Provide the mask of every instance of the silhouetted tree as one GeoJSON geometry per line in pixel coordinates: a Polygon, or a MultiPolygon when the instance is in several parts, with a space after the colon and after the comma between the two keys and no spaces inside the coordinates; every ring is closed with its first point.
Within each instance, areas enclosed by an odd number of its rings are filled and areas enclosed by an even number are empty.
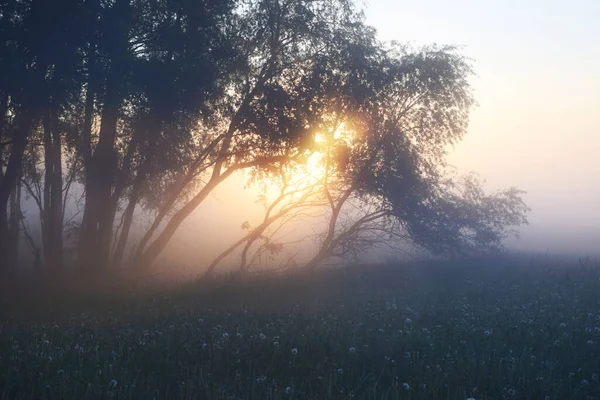
{"type": "MultiPolygon", "coordinates": [[[[67,105],[72,94],[77,92],[78,62],[79,2],[75,0],[61,0],[52,3],[38,0],[25,1],[6,1],[3,5],[0,21],[0,35],[2,44],[0,66],[2,77],[0,90],[3,137],[7,139],[9,144],[2,147],[5,168],[0,185],[0,238],[6,234],[6,219],[7,201],[21,174],[24,153],[30,138],[42,122],[44,129],[46,176],[45,207],[48,230],[46,252],[51,251],[52,264],[60,264],[62,255],[62,204],[61,137],[60,114],[67,105]]],[[[3,244],[9,243],[0,239],[3,244]]]]}
{"type": "MultiPolygon", "coordinates": [[[[324,156],[320,166],[322,191],[327,223],[317,241],[317,252],[307,264],[306,269],[312,269],[331,257],[347,259],[356,257],[373,246],[400,242],[409,243],[438,254],[472,254],[500,249],[502,240],[520,225],[526,223],[527,208],[521,197],[521,192],[513,188],[488,195],[482,189],[482,184],[472,175],[456,178],[446,174],[444,157],[448,145],[460,140],[467,127],[469,109],[473,102],[468,82],[471,71],[467,62],[451,47],[431,47],[415,50],[393,46],[378,57],[364,60],[372,64],[361,91],[362,98],[359,112],[339,113],[338,120],[342,122],[336,128],[319,132],[319,152],[324,156]]],[[[285,207],[301,207],[303,202],[301,198],[285,207]]],[[[271,206],[279,202],[278,197],[271,206]]]]}
{"type": "MultiPolygon", "coordinates": [[[[151,233],[145,236],[137,249],[137,264],[150,265],[165,247],[179,226],[221,182],[239,170],[253,168],[266,168],[271,164],[303,156],[312,135],[335,122],[336,113],[358,111],[362,105],[363,76],[367,75],[370,64],[363,62],[366,58],[377,57],[378,51],[373,31],[361,23],[358,15],[354,13],[349,3],[342,1],[315,1],[309,2],[298,0],[282,1],[256,0],[248,3],[238,14],[236,37],[237,49],[244,66],[241,73],[232,75],[228,90],[215,117],[218,122],[211,136],[215,138],[208,147],[216,147],[216,156],[209,159],[206,182],[194,196],[177,210],[153,242],[147,245],[151,233]]],[[[153,234],[159,223],[150,226],[153,234]]],[[[175,202],[172,198],[167,204],[168,209],[175,202]]],[[[163,209],[159,216],[164,217],[168,212],[163,209]]]]}
{"type": "Polygon", "coordinates": [[[133,211],[140,197],[141,186],[146,176],[175,168],[191,154],[185,145],[192,142],[194,125],[205,110],[211,98],[221,91],[221,80],[235,61],[226,33],[234,5],[233,1],[140,1],[118,0],[109,4],[97,4],[88,8],[90,23],[95,28],[89,35],[86,58],[88,74],[85,96],[85,121],[81,141],[85,172],[86,200],[81,230],[80,263],[84,265],[108,266],[115,218],[120,202],[128,201],[114,264],[119,264],[128,233],[133,211]],[[97,116],[99,127],[96,140],[92,122],[97,116]]]}
{"type": "Polygon", "coordinates": [[[181,224],[219,184],[242,169],[271,176],[280,168],[293,168],[316,149],[325,155],[323,178],[305,187],[299,202],[290,201],[285,186],[276,208],[268,209],[264,221],[242,238],[242,268],[247,268],[250,249],[260,242],[265,252],[279,249],[267,230],[313,202],[328,210],[327,228],[320,239],[319,251],[310,265],[374,242],[373,234],[397,234],[435,252],[471,251],[496,247],[511,226],[525,222],[526,209],[516,189],[488,196],[474,179],[452,180],[444,174],[446,148],[463,137],[473,101],[468,83],[471,72],[468,63],[452,48],[426,48],[415,51],[400,46],[384,47],[350,0],[3,0],[0,11],[0,260],[9,259],[11,237],[18,237],[21,189],[40,207],[43,265],[52,269],[64,264],[65,222],[68,194],[74,183],[79,183],[85,200],[78,230],[78,263],[92,272],[123,264],[136,210],[153,211],[155,217],[131,253],[131,262],[144,267],[155,262],[181,224]],[[351,134],[339,136],[340,129],[351,134]]]}

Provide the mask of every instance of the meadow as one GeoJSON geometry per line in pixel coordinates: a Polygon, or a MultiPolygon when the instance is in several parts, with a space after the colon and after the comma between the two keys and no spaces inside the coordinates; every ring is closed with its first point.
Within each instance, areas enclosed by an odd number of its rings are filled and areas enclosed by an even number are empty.
{"type": "Polygon", "coordinates": [[[522,258],[495,262],[489,260],[404,263],[323,271],[309,277],[292,273],[282,276],[260,275],[240,281],[220,278],[207,282],[89,295],[40,289],[2,300],[0,331],[0,399],[376,399],[600,399],[600,267],[597,262],[573,263],[522,258]]]}

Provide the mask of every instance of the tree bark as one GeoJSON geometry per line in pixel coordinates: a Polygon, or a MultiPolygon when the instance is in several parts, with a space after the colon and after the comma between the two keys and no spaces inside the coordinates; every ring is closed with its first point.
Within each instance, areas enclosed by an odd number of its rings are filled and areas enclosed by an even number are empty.
{"type": "Polygon", "coordinates": [[[117,268],[121,266],[126,245],[133,218],[134,213],[139,197],[145,175],[144,171],[141,169],[138,173],[134,182],[133,185],[128,204],[124,212],[123,219],[124,217],[123,225],[113,257],[113,267],[117,268]]]}
{"type": "Polygon", "coordinates": [[[286,161],[286,156],[277,156],[261,160],[256,160],[238,164],[231,166],[220,174],[222,163],[217,163],[211,177],[207,183],[197,195],[189,202],[177,211],[157,238],[139,257],[136,257],[134,263],[138,266],[151,266],[162,252],[180,225],[206,198],[219,184],[225,180],[235,172],[243,169],[275,162],[286,161]]]}
{"type": "Polygon", "coordinates": [[[114,28],[112,34],[115,40],[110,56],[110,67],[106,83],[106,88],[102,110],[98,143],[87,165],[86,184],[86,202],[90,201],[84,209],[84,224],[82,231],[82,244],[80,252],[80,262],[98,272],[102,271],[106,272],[109,264],[114,218],[111,205],[112,193],[117,167],[117,151],[115,147],[117,135],[117,127],[119,112],[124,96],[124,85],[129,29],[129,0],[117,0],[114,6],[114,28]]]}
{"type": "Polygon", "coordinates": [[[53,129],[52,133],[53,139],[52,157],[53,171],[52,181],[51,202],[52,238],[53,264],[55,268],[62,268],[64,260],[63,221],[63,200],[62,196],[63,190],[62,150],[62,144],[61,133],[58,124],[58,114],[56,111],[53,116],[53,129]]]}
{"type": "Polygon", "coordinates": [[[135,261],[135,265],[150,267],[155,261],[167,245],[170,240],[183,221],[193,212],[218,185],[223,179],[213,177],[193,199],[179,210],[167,224],[165,228],[153,243],[149,246],[147,250],[141,254],[140,258],[135,261]]]}
{"type": "Polygon", "coordinates": [[[63,187],[62,168],[62,141],[58,118],[58,111],[55,107],[50,106],[44,118],[43,129],[44,127],[44,148],[45,170],[42,218],[42,231],[44,262],[45,266],[53,271],[62,267],[64,258],[63,251],[63,206],[62,191],[63,187]]]}
{"type": "Polygon", "coordinates": [[[327,188],[327,195],[330,199],[330,201],[332,212],[329,222],[326,235],[317,253],[304,267],[305,270],[311,272],[317,267],[326,259],[328,258],[333,251],[332,245],[334,241],[336,226],[342,207],[351,195],[354,190],[354,185],[353,185],[343,193],[339,199],[337,204],[335,204],[327,188]]]}
{"type": "Polygon", "coordinates": [[[15,187],[21,172],[23,156],[27,143],[30,132],[35,123],[35,119],[31,110],[20,111],[16,118],[17,122],[16,129],[13,136],[13,141],[7,166],[0,187],[0,260],[7,259],[9,252],[9,227],[7,215],[10,195],[15,187]]]}
{"type": "MultiPolygon", "coordinates": [[[[87,52],[87,79],[84,112],[84,117],[81,138],[81,150],[83,162],[85,182],[85,195],[84,210],[80,227],[80,231],[78,249],[78,258],[80,267],[87,269],[93,268],[90,264],[90,253],[93,249],[95,228],[93,223],[96,219],[95,215],[95,199],[93,195],[94,191],[92,186],[95,181],[93,171],[94,167],[92,157],[92,124],[94,112],[98,78],[96,68],[96,47],[94,34],[89,36],[89,42],[87,52]]],[[[95,25],[98,2],[94,0],[86,2],[89,11],[88,20],[88,24],[95,25]]]]}
{"type": "Polygon", "coordinates": [[[9,240],[10,246],[9,250],[10,254],[8,259],[9,267],[13,272],[19,267],[19,242],[21,211],[21,188],[19,180],[17,180],[15,187],[10,196],[10,207],[9,230],[9,240]]]}
{"type": "Polygon", "coordinates": [[[44,158],[44,178],[43,201],[43,209],[41,210],[42,252],[44,259],[44,263],[49,269],[54,269],[52,242],[52,231],[51,204],[51,195],[53,178],[52,140],[50,111],[48,108],[43,118],[43,136],[44,158]]]}

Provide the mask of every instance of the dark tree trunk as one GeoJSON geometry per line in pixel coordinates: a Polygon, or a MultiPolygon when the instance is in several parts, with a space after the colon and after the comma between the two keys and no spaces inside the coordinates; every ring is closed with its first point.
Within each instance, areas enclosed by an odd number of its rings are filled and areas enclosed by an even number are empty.
{"type": "MultiPolygon", "coordinates": [[[[90,269],[94,266],[90,264],[91,256],[94,245],[94,234],[95,230],[94,223],[97,219],[95,216],[95,200],[93,196],[94,191],[92,187],[95,181],[93,177],[94,173],[94,167],[92,157],[92,124],[94,115],[95,101],[97,90],[96,51],[95,38],[93,33],[89,38],[86,61],[88,73],[86,87],[83,126],[82,128],[81,147],[84,171],[85,187],[85,197],[84,210],[80,227],[78,250],[78,260],[81,268],[90,269]]],[[[96,0],[91,0],[86,3],[89,12],[88,21],[91,25],[95,24],[98,5],[96,0]]]]}
{"type": "Polygon", "coordinates": [[[95,101],[93,69],[95,51],[91,45],[88,60],[90,74],[87,84],[83,127],[82,132],[82,155],[84,168],[85,184],[85,197],[84,210],[80,230],[78,257],[81,267],[88,269],[93,266],[89,264],[91,252],[93,250],[95,229],[94,222],[97,218],[95,216],[95,202],[93,185],[95,181],[93,177],[94,173],[94,167],[92,158],[91,135],[95,101]]]}
{"type": "Polygon", "coordinates": [[[21,172],[23,157],[29,134],[35,122],[32,112],[28,110],[17,115],[17,125],[13,136],[13,141],[7,166],[0,187],[0,260],[7,259],[9,252],[9,237],[10,233],[8,221],[8,206],[10,195],[15,187],[21,172]]]}
{"type": "Polygon", "coordinates": [[[90,155],[86,168],[86,205],[84,211],[80,252],[80,263],[88,266],[98,272],[102,271],[106,272],[109,262],[113,230],[114,216],[111,205],[117,167],[117,154],[116,143],[119,112],[124,95],[124,85],[127,56],[130,18],[129,14],[130,0],[117,0],[114,6],[113,29],[111,33],[113,44],[109,55],[110,63],[100,121],[100,129],[98,142],[93,155],[90,155]]]}
{"type": "Polygon", "coordinates": [[[335,233],[338,220],[342,208],[351,195],[354,189],[354,184],[350,188],[346,189],[337,201],[337,205],[333,200],[327,188],[326,194],[330,200],[331,210],[331,216],[328,225],[326,235],[317,253],[303,268],[311,273],[314,270],[328,258],[330,257],[334,250],[335,244],[335,233]]]}
{"type": "Polygon", "coordinates": [[[64,257],[63,230],[63,200],[62,196],[63,184],[62,157],[62,146],[61,133],[58,124],[58,115],[56,111],[53,115],[53,128],[52,132],[53,144],[51,157],[52,157],[53,170],[51,196],[51,213],[50,217],[52,222],[52,238],[53,266],[60,268],[63,266],[64,257]]]}
{"type": "MultiPolygon", "coordinates": [[[[130,141],[121,167],[116,175],[114,189],[112,193],[108,218],[113,221],[115,220],[119,203],[127,185],[132,167],[134,156],[138,146],[139,137],[140,132],[136,131],[130,141]]],[[[141,187],[144,176],[143,167],[141,166],[134,181],[127,208],[123,216],[123,226],[120,234],[115,252],[120,251],[121,255],[113,254],[112,261],[112,266],[116,267],[120,266],[125,244],[122,240],[126,242],[132,221],[133,217],[133,212],[139,196],[139,191],[141,187]]],[[[112,224],[111,227],[111,234],[110,238],[112,238],[112,224]]],[[[110,257],[110,248],[108,253],[110,257]]]]}
{"type": "Polygon", "coordinates": [[[44,263],[48,269],[55,270],[60,268],[63,264],[63,232],[62,181],[62,142],[58,122],[57,110],[51,107],[44,118],[44,148],[45,170],[43,205],[42,231],[44,263]]]}
{"type": "Polygon", "coordinates": [[[86,183],[87,199],[89,198],[93,201],[87,211],[91,214],[87,216],[86,237],[89,241],[86,253],[86,264],[91,266],[96,270],[105,269],[108,265],[114,217],[111,213],[111,208],[112,189],[116,164],[115,143],[116,139],[117,109],[118,105],[107,101],[104,105],[101,121],[101,127],[99,137],[99,142],[92,160],[91,170],[86,183]]]}
{"type": "Polygon", "coordinates": [[[140,170],[134,181],[128,204],[124,212],[123,219],[124,217],[123,225],[113,257],[113,267],[117,268],[121,266],[125,249],[133,218],[134,213],[145,176],[144,171],[140,170]]]}
{"type": "Polygon", "coordinates": [[[52,238],[51,198],[53,169],[52,156],[52,133],[51,120],[48,109],[43,119],[43,132],[44,162],[44,176],[43,205],[41,222],[42,238],[42,248],[44,259],[44,264],[49,268],[53,269],[52,238]]]}
{"type": "Polygon", "coordinates": [[[149,268],[156,260],[167,245],[172,237],[183,222],[205,199],[218,185],[225,177],[222,176],[212,178],[192,200],[186,204],[178,211],[174,215],[168,223],[165,228],[152,244],[148,247],[134,263],[137,266],[149,268]]]}
{"type": "Polygon", "coordinates": [[[10,196],[10,207],[9,230],[9,241],[10,245],[9,252],[9,266],[13,272],[19,267],[19,245],[20,223],[20,219],[22,218],[21,205],[21,187],[18,179],[15,187],[10,196]]]}

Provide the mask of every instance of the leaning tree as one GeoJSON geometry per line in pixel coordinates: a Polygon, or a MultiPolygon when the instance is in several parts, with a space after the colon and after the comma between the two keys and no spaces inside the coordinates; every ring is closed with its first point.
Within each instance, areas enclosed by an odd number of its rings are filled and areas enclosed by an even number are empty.
{"type": "Polygon", "coordinates": [[[361,82],[360,90],[350,98],[357,99],[358,107],[346,109],[334,116],[337,122],[330,130],[321,130],[312,148],[321,156],[318,164],[312,168],[318,178],[298,189],[287,184],[293,175],[306,174],[292,167],[286,176],[266,174],[270,180],[281,183],[281,191],[270,204],[264,220],[228,249],[212,263],[212,268],[237,247],[243,247],[241,268],[246,268],[245,253],[258,237],[271,237],[268,231],[273,225],[278,231],[293,210],[313,209],[313,214],[303,213],[309,219],[315,214],[326,215],[316,238],[316,251],[305,264],[306,269],[313,269],[329,258],[354,259],[374,246],[396,247],[408,243],[438,254],[472,254],[502,249],[502,240],[526,222],[527,207],[522,199],[522,193],[514,187],[488,195],[475,175],[453,176],[447,172],[445,157],[449,146],[459,141],[465,134],[473,101],[469,85],[470,65],[453,47],[429,47],[414,49],[395,45],[364,58],[364,53],[355,53],[369,67],[361,82]]]}

